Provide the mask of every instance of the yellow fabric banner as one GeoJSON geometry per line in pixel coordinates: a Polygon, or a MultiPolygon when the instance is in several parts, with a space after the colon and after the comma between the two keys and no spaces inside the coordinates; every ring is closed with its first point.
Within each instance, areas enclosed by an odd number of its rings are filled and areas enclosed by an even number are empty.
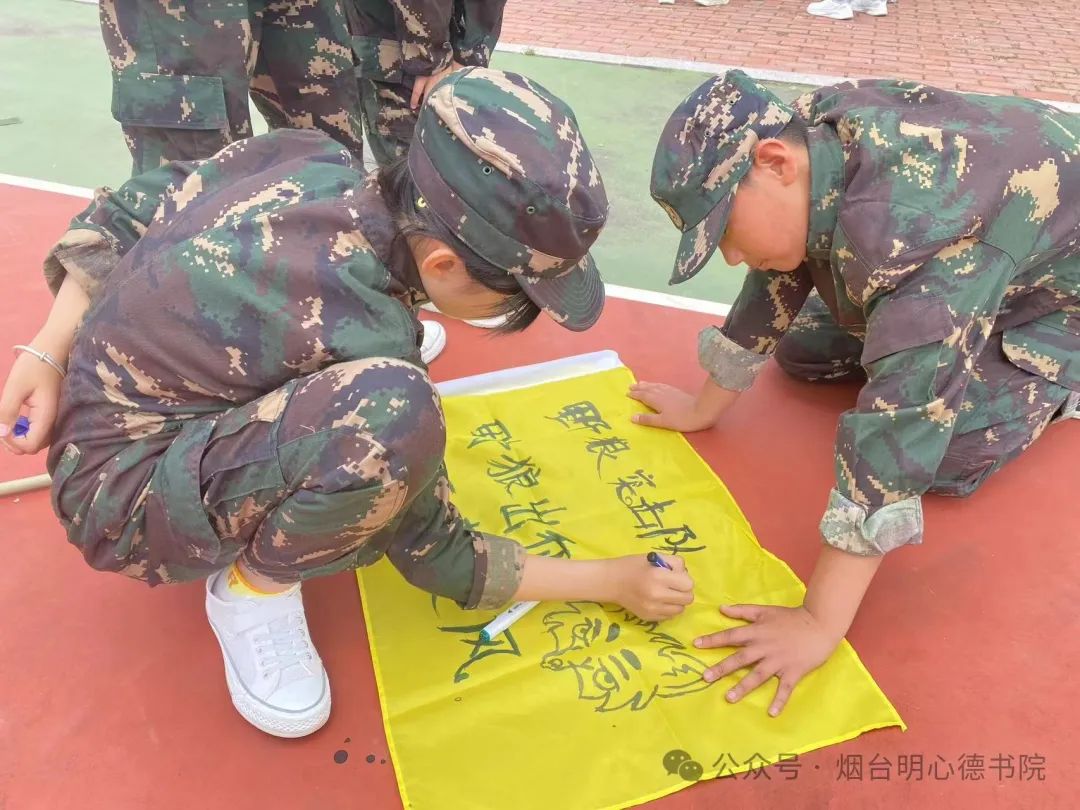
{"type": "Polygon", "coordinates": [[[642,408],[624,395],[633,375],[620,369],[498,394],[444,399],[448,425],[447,461],[458,507],[478,530],[514,538],[534,553],[585,559],[657,551],[682,554],[695,581],[696,601],[679,618],[663,623],[644,622],[616,606],[591,603],[542,603],[487,644],[479,633],[498,611],[469,611],[413,588],[385,561],[358,573],[386,728],[405,808],[420,810],[488,809],[493,810],[592,810],[627,807],[677,791],[699,780],[780,763],[790,770],[797,754],[850,738],[871,729],[904,724],[846,641],[822,667],[802,681],[780,718],[767,716],[775,681],[731,706],[723,694],[746,670],[708,686],[700,677],[703,669],[732,651],[694,649],[693,637],[740,623],[720,615],[717,605],[739,603],[800,604],[805,587],[784,563],[761,548],[729,492],[681,435],[632,425],[628,417],[642,408]]]}

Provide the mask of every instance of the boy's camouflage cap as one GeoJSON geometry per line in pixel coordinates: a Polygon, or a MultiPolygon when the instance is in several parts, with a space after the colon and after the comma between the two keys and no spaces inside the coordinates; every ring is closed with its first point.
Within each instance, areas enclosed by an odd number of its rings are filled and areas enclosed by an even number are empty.
{"type": "Polygon", "coordinates": [[[670,284],[681,283],[696,274],[713,254],[725,231],[738,183],[751,167],[756,144],[761,140],[778,136],[793,117],[793,111],[771,92],[737,69],[708,80],[692,92],[676,109],[667,122],[657,147],[652,168],[651,194],[683,233],[670,284]]]}
{"type": "Polygon", "coordinates": [[[543,87],[518,74],[476,67],[454,72],[438,84],[421,109],[408,159],[411,175],[426,204],[474,253],[515,275],[524,292],[562,326],[577,332],[596,323],[604,303],[604,285],[588,251],[606,221],[608,205],[603,183],[569,107],[543,87]]]}

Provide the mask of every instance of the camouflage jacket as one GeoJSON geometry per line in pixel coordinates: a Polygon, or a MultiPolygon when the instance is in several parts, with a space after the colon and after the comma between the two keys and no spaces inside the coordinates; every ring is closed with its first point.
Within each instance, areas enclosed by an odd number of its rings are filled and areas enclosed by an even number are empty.
{"type": "MultiPolygon", "coordinates": [[[[375,185],[344,147],[318,131],[282,130],[234,143],[207,161],[172,164],[135,177],[115,192],[103,189],[52,249],[45,263],[46,278],[54,292],[70,273],[93,299],[71,358],[49,464],[54,471],[68,442],[81,452],[76,485],[96,500],[93,518],[74,523],[61,514],[72,540],[87,548],[119,535],[159,454],[189,420],[222,412],[279,388],[289,380],[338,362],[376,357],[399,358],[423,368],[418,351],[422,335],[415,308],[426,299],[409,251],[394,248],[396,229],[375,185]],[[160,297],[138,311],[117,305],[126,278],[138,273],[155,274],[160,297]],[[106,481],[101,470],[124,470],[121,480],[106,481]]],[[[435,582],[437,591],[468,607],[495,606],[509,599],[517,588],[514,567],[498,564],[523,553],[514,541],[471,533],[449,499],[444,467],[426,488],[358,563],[369,564],[384,554],[413,581],[435,582]]],[[[201,447],[191,446],[190,468],[197,471],[201,447]]],[[[197,473],[176,483],[199,488],[197,473]]]]}
{"type": "Polygon", "coordinates": [[[1004,352],[1014,366],[1080,392],[1080,120],[1034,102],[1017,98],[957,94],[907,82],[865,81],[822,88],[797,100],[796,108],[810,126],[811,200],[807,261],[796,272],[751,271],[723,327],[706,330],[700,337],[700,361],[719,385],[734,390],[746,389],[816,287],[839,324],[864,340],[862,363],[869,377],[854,408],[841,416],[836,443],[836,484],[821,528],[827,542],[855,553],[878,554],[922,539],[921,495],[929,488],[951,438],[973,361],[992,333],[1001,333],[1004,352]]]}
{"type": "Polygon", "coordinates": [[[487,67],[500,32],[505,0],[345,0],[358,66],[358,74],[364,78],[391,83],[411,83],[413,76],[429,75],[447,67],[452,60],[466,66],[487,67]]]}

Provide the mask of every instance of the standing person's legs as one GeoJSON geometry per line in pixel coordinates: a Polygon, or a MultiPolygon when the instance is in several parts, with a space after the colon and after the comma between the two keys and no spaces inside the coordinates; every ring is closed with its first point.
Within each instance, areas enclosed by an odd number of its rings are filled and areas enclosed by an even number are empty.
{"type": "Polygon", "coordinates": [[[251,96],[271,127],[318,128],[346,146],[360,162],[363,156],[363,140],[359,98],[351,41],[344,12],[338,0],[277,0],[263,4],[260,42],[251,82],[251,96]]]}
{"type": "MultiPolygon", "coordinates": [[[[368,143],[379,167],[385,167],[404,157],[410,145],[418,115],[410,106],[411,89],[408,85],[359,78],[356,83],[359,89],[362,115],[368,143]]],[[[447,340],[445,328],[438,322],[424,319],[422,354],[425,363],[430,364],[445,348],[447,340]]]]}
{"type": "Polygon", "coordinates": [[[848,20],[853,19],[854,13],[852,6],[852,0],[819,0],[808,5],[806,11],[811,15],[837,20],[848,20]]]}
{"type": "Polygon", "coordinates": [[[248,103],[249,65],[254,56],[255,41],[247,0],[192,0],[183,4],[164,0],[100,0],[101,27],[113,74],[112,114],[121,124],[133,161],[133,174],[139,174],[171,160],[189,160],[209,157],[231,141],[252,135],[248,103]]]}
{"type": "Polygon", "coordinates": [[[389,165],[407,154],[417,119],[417,113],[410,108],[411,90],[408,85],[376,81],[362,78],[358,81],[364,125],[373,156],[381,168],[389,165]]]}

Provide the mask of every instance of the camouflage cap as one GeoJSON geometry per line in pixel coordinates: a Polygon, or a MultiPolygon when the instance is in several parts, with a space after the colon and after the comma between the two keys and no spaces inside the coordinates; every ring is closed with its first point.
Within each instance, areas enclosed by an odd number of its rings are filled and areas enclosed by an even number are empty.
{"type": "Polygon", "coordinates": [[[761,140],[777,136],[793,117],[793,111],[772,93],[737,69],[708,80],[692,92],[676,109],[667,122],[657,147],[652,168],[651,194],[683,233],[670,284],[681,283],[696,274],[713,254],[724,233],[738,183],[751,167],[755,146],[761,140]]]}
{"type": "Polygon", "coordinates": [[[601,178],[569,107],[543,87],[518,74],[473,67],[453,73],[437,85],[420,112],[408,161],[412,179],[432,211],[476,254],[513,274],[526,294],[562,326],[577,331],[591,327],[599,317],[605,299],[602,280],[588,251],[607,219],[608,203],[601,178]]]}

